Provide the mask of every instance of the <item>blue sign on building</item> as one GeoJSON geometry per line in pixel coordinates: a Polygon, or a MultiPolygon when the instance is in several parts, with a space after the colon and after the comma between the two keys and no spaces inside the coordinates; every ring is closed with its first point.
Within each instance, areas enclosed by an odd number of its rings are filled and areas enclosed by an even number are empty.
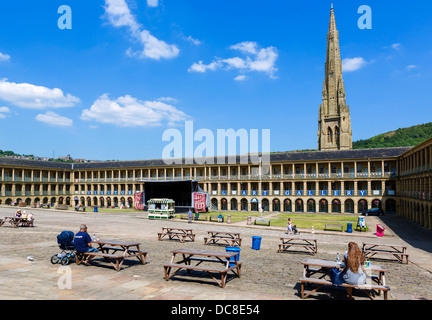
{"type": "Polygon", "coordinates": [[[240,193],[243,195],[247,195],[247,191],[244,190],[240,193]]]}
{"type": "Polygon", "coordinates": [[[361,196],[365,196],[366,194],[366,190],[360,190],[359,192],[361,196]]]}
{"type": "Polygon", "coordinates": [[[290,196],[291,195],[291,191],[289,190],[285,190],[284,192],[286,196],[290,196]]]}
{"type": "Polygon", "coordinates": [[[348,196],[352,196],[353,195],[352,192],[353,194],[352,190],[346,190],[346,195],[348,196]]]}
{"type": "Polygon", "coordinates": [[[313,196],[314,195],[314,191],[312,190],[308,190],[308,196],[313,196]]]}
{"type": "Polygon", "coordinates": [[[256,190],[252,190],[252,195],[258,195],[258,192],[256,190]]]}
{"type": "Polygon", "coordinates": [[[111,191],[108,190],[107,193],[107,195],[111,195],[111,191]]]}
{"type": "Polygon", "coordinates": [[[339,196],[340,195],[340,191],[338,190],[333,190],[333,195],[335,196],[339,196]]]}
{"type": "Polygon", "coordinates": [[[301,196],[303,192],[301,191],[303,190],[296,190],[296,194],[297,196],[301,196]]]}
{"type": "Polygon", "coordinates": [[[222,190],[221,193],[222,195],[226,195],[226,190],[222,190]]]}
{"type": "Polygon", "coordinates": [[[266,196],[268,195],[268,191],[264,190],[266,191],[262,191],[263,195],[266,196]]]}
{"type": "Polygon", "coordinates": [[[326,196],[327,194],[327,190],[321,190],[320,193],[321,196],[326,196]]]}

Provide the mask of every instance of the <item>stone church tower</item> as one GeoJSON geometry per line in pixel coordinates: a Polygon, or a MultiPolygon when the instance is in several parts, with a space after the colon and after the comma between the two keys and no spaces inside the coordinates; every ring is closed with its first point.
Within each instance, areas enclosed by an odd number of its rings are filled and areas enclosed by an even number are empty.
{"type": "Polygon", "coordinates": [[[344,83],[342,77],[342,63],[340,55],[339,41],[339,37],[334,14],[333,4],[331,10],[329,28],[327,38],[327,50],[325,68],[325,76],[322,95],[322,103],[319,108],[318,131],[318,150],[346,150],[352,148],[352,136],[350,115],[349,106],[346,105],[346,101],[344,83]]]}

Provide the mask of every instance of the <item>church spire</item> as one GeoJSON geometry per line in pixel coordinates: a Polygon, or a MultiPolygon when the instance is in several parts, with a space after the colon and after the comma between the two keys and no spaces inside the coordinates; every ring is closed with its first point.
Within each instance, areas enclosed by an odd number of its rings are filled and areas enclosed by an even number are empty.
{"type": "Polygon", "coordinates": [[[331,8],[329,26],[327,37],[327,48],[325,68],[325,77],[323,86],[322,103],[320,106],[319,115],[318,146],[319,150],[330,150],[351,149],[352,145],[351,123],[350,121],[349,108],[346,104],[345,95],[345,89],[342,74],[342,63],[340,54],[339,39],[339,34],[336,25],[334,10],[332,4],[331,8]]]}

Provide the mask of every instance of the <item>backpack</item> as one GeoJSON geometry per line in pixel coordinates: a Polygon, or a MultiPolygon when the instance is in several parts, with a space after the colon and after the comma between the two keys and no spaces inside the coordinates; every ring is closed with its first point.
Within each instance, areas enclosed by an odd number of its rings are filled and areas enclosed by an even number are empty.
{"type": "Polygon", "coordinates": [[[340,286],[342,285],[344,281],[343,276],[343,269],[333,268],[331,269],[330,270],[330,277],[331,281],[334,286],[340,286]]]}

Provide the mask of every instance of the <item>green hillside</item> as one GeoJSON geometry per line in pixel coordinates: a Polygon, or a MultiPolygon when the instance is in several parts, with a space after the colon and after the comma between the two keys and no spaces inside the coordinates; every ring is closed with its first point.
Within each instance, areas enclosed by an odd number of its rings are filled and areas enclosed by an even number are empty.
{"type": "Polygon", "coordinates": [[[381,134],[365,140],[360,140],[353,142],[353,149],[377,148],[396,147],[411,146],[415,146],[428,139],[432,137],[432,122],[424,124],[418,125],[406,128],[400,128],[395,131],[393,131],[381,134]]]}

